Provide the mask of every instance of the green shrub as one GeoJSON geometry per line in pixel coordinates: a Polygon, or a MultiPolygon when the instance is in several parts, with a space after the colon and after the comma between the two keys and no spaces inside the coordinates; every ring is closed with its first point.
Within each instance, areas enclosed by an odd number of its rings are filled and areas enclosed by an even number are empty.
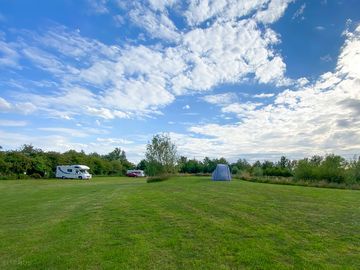
{"type": "Polygon", "coordinates": [[[251,178],[251,174],[247,171],[240,171],[234,176],[237,178],[244,180],[250,180],[251,178]]]}
{"type": "Polygon", "coordinates": [[[346,173],[345,180],[346,183],[354,184],[355,183],[360,183],[360,157],[358,160],[354,160],[349,163],[346,173]]]}
{"type": "Polygon", "coordinates": [[[294,171],[294,176],[295,180],[308,180],[317,179],[315,170],[315,166],[309,162],[308,158],[301,160],[298,161],[297,166],[294,171]]]}
{"type": "Polygon", "coordinates": [[[30,176],[29,176],[25,174],[20,174],[16,176],[16,179],[30,179],[30,176]]]}
{"type": "Polygon", "coordinates": [[[168,175],[163,175],[159,176],[156,176],[150,177],[147,179],[147,183],[150,183],[161,182],[169,179],[171,177],[168,175]]]}
{"type": "Polygon", "coordinates": [[[252,175],[256,177],[260,177],[263,176],[263,169],[260,167],[254,167],[252,170],[252,175]]]}
{"type": "Polygon", "coordinates": [[[41,179],[42,177],[39,173],[35,173],[33,174],[29,177],[36,179],[41,179]]]}

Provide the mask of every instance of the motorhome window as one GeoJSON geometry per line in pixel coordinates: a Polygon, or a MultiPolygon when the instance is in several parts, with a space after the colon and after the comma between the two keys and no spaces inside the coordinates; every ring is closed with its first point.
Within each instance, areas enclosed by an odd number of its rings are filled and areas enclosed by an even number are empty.
{"type": "Polygon", "coordinates": [[[72,169],[67,169],[67,172],[72,172],[72,169]]]}
{"type": "Polygon", "coordinates": [[[80,170],[81,173],[85,173],[86,171],[83,169],[80,170]]]}

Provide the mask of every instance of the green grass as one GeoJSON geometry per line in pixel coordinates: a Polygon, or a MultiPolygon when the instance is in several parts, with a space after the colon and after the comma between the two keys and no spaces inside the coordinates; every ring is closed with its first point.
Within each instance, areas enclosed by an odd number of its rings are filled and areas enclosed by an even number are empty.
{"type": "Polygon", "coordinates": [[[360,191],[328,189],[255,183],[237,180],[229,182],[212,182],[206,177],[177,177],[164,182],[148,184],[142,178],[96,178],[89,181],[67,180],[40,180],[0,181],[0,269],[360,269],[360,191]]]}

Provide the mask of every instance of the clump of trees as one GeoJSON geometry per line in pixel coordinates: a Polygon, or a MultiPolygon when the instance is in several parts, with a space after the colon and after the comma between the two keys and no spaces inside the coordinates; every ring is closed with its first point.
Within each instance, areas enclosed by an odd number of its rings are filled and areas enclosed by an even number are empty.
{"type": "Polygon", "coordinates": [[[194,159],[189,159],[183,156],[179,158],[178,168],[180,173],[199,174],[207,174],[212,173],[215,169],[217,164],[228,164],[228,163],[225,158],[222,157],[218,159],[211,159],[208,157],[206,157],[201,161],[194,159]]]}
{"type": "Polygon", "coordinates": [[[125,152],[119,148],[116,148],[111,152],[105,155],[100,155],[96,153],[87,154],[82,151],[78,152],[74,150],[70,150],[64,153],[60,153],[52,151],[46,152],[31,145],[23,145],[19,150],[3,151],[0,147],[0,179],[8,179],[37,178],[50,178],[55,177],[56,165],[77,164],[87,164],[90,168],[90,172],[95,175],[125,175],[127,169],[131,169],[134,165],[127,160],[125,152]]]}
{"type": "MultiPolygon", "coordinates": [[[[298,181],[302,180],[318,182],[323,181],[334,183],[343,183],[345,184],[360,183],[360,158],[349,161],[340,156],[331,154],[323,157],[316,155],[310,158],[306,158],[299,160],[290,160],[283,155],[278,162],[267,161],[257,161],[251,164],[245,159],[240,159],[235,162],[230,164],[225,158],[213,159],[206,157],[202,160],[192,159],[182,156],[178,160],[176,166],[172,163],[172,170],[180,173],[191,174],[209,174],[213,172],[217,164],[229,164],[232,174],[240,178],[246,179],[250,179],[268,177],[284,177],[288,178],[292,181],[298,181]]],[[[152,171],[147,166],[148,159],[142,161],[137,165],[138,169],[143,169],[148,172],[152,171]]],[[[151,167],[156,168],[156,166],[151,167]]]]}
{"type": "Polygon", "coordinates": [[[349,161],[345,160],[343,157],[332,154],[331,155],[321,156],[316,155],[310,158],[306,158],[298,160],[290,160],[283,156],[278,162],[265,161],[263,162],[257,161],[251,165],[245,160],[240,160],[235,163],[231,164],[232,173],[238,175],[243,178],[260,177],[267,176],[288,177],[296,181],[304,180],[316,182],[325,181],[330,183],[345,184],[349,184],[360,183],[360,158],[349,161]]]}

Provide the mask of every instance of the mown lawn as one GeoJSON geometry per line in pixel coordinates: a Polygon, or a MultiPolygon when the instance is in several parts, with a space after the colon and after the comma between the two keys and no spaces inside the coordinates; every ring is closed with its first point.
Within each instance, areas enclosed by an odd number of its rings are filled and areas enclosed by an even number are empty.
{"type": "Polygon", "coordinates": [[[205,177],[178,177],[164,182],[147,184],[144,179],[116,178],[96,178],[89,181],[67,180],[44,180],[0,181],[0,269],[360,269],[360,191],[327,189],[254,183],[236,180],[231,182],[213,182],[205,177]]]}

